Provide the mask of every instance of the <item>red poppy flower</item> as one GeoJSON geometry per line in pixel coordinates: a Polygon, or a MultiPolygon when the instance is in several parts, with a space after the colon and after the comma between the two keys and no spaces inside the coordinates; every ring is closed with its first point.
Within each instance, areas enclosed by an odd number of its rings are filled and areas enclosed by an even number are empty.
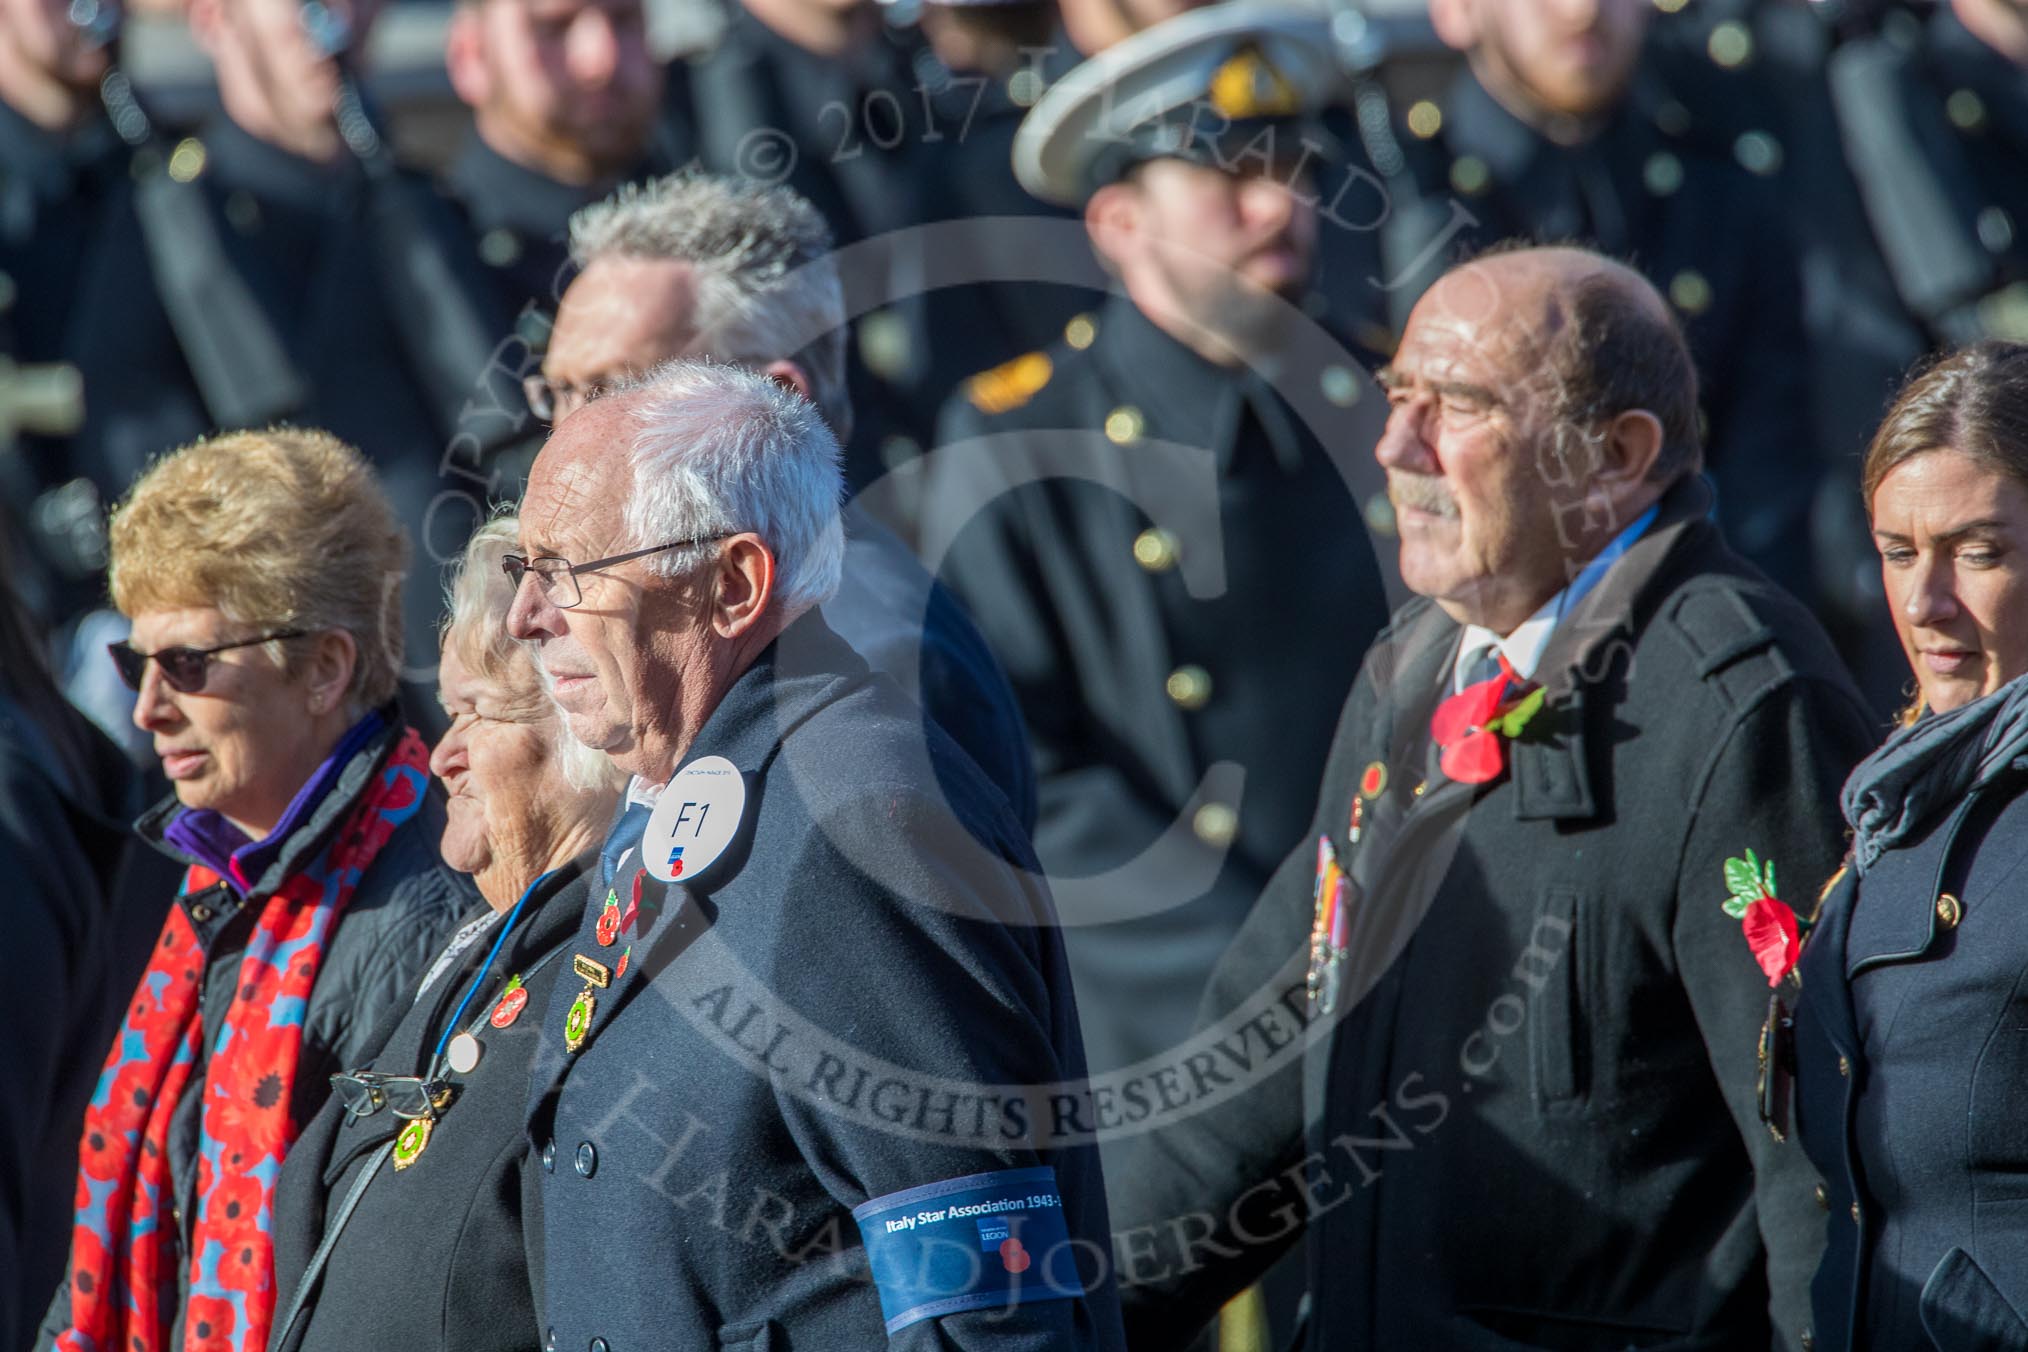
{"type": "Polygon", "coordinates": [[[88,1123],[80,1141],[79,1152],[80,1175],[102,1181],[113,1178],[126,1153],[126,1145],[120,1135],[108,1128],[88,1123]]]}
{"type": "Polygon", "coordinates": [[[1778,984],[1796,964],[1800,942],[1795,912],[1784,902],[1769,896],[1763,896],[1748,906],[1742,920],[1743,932],[1756,959],[1772,987],[1778,984]]]}
{"type": "Polygon", "coordinates": [[[1032,1259],[1019,1239],[1011,1237],[999,1243],[998,1251],[1006,1271],[1017,1274],[1025,1271],[1032,1263],[1032,1259]]]}
{"type": "Polygon", "coordinates": [[[269,1292],[273,1278],[272,1252],[267,1237],[248,1226],[245,1230],[217,1237],[225,1247],[218,1268],[220,1281],[229,1290],[245,1292],[251,1295],[264,1295],[269,1292]]]}
{"type": "Polygon", "coordinates": [[[237,1315],[230,1300],[192,1294],[185,1316],[185,1352],[238,1352],[233,1336],[237,1315]]]}
{"type": "Polygon", "coordinates": [[[250,1176],[229,1176],[221,1179],[205,1201],[204,1207],[207,1226],[214,1226],[224,1230],[255,1227],[264,1202],[264,1191],[259,1181],[250,1176]]]}

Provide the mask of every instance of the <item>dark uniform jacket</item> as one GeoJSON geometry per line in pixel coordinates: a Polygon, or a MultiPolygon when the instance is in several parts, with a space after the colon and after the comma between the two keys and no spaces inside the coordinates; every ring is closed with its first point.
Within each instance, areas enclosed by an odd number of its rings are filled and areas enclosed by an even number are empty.
{"type": "Polygon", "coordinates": [[[1815,1344],[1820,1349],[2028,1350],[2028,1059],[2019,1001],[2028,952],[2019,916],[2019,872],[2028,855],[2028,778],[2017,771],[1940,811],[1921,833],[1881,856],[1862,878],[1848,871],[1826,899],[1804,948],[1796,1020],[1796,1125],[1802,1147],[1821,1173],[1827,1251],[1812,1288],[1815,1344]]]}
{"type": "MultiPolygon", "coordinates": [[[[291,1120],[306,1125],[330,1094],[329,1074],[370,1059],[388,1028],[387,1017],[407,1001],[429,961],[479,898],[467,879],[444,866],[436,851],[445,823],[442,788],[433,782],[418,809],[395,829],[357,884],[326,949],[305,1013],[303,1040],[292,1093],[291,1120]]],[[[327,844],[404,729],[394,720],[366,743],[242,900],[224,882],[178,897],[205,954],[200,1054],[207,1061],[236,985],[240,960],[261,903],[327,844]]],[[[190,1267],[186,1258],[191,1202],[197,1182],[206,1063],[192,1071],[169,1128],[170,1163],[177,1200],[171,1214],[184,1232],[171,1261],[181,1291],[172,1342],[181,1346],[190,1267]]],[[[182,809],[172,797],[143,816],[136,828],[144,839],[187,866],[195,862],[167,845],[161,831],[182,809]]],[[[47,1349],[69,1324],[68,1283],[58,1288],[36,1346],[47,1349]]]]}
{"type": "Polygon", "coordinates": [[[540,1339],[524,1242],[523,1171],[529,1161],[523,1111],[541,1012],[568,956],[558,951],[577,929],[597,862],[591,855],[554,872],[534,888],[493,964],[472,988],[498,929],[480,932],[400,1016],[381,1051],[364,1067],[393,1076],[438,1076],[455,1085],[454,1095],[415,1161],[400,1171],[378,1155],[406,1124],[385,1109],[364,1117],[350,1116],[334,1094],[288,1155],[275,1198],[276,1287],[285,1313],[296,1300],[307,1310],[293,1331],[277,1316],[273,1345],[278,1352],[419,1345],[443,1349],[525,1352],[540,1339]],[[480,1061],[470,1073],[458,1073],[432,1058],[445,1029],[472,1030],[480,1045],[480,1061]],[[518,976],[528,994],[521,1013],[501,1028],[492,1021],[510,979],[518,976]],[[311,1257],[331,1229],[338,1234],[316,1286],[298,1290],[311,1257]],[[370,1166],[374,1175],[342,1223],[336,1216],[370,1166]],[[469,989],[474,993],[454,1025],[450,1022],[469,989]]]}
{"type": "Polygon", "coordinates": [[[793,623],[732,685],[685,756],[728,758],[747,782],[743,824],[726,855],[689,886],[648,883],[635,932],[624,947],[598,942],[596,902],[567,946],[572,966],[539,1014],[543,1039],[532,1079],[529,1128],[539,1163],[545,1346],[563,1349],[733,1347],[756,1349],[959,1348],[1083,1349],[1120,1347],[1116,1295],[1100,1262],[1081,1274],[1090,1294],[949,1314],[906,1325],[889,1340],[850,1208],[891,1193],[990,1171],[1052,1167],[1080,1268],[1107,1247],[1104,1202],[1095,1147],[1037,1148],[1047,1122],[1015,1095],[1082,1075],[1076,1016],[1046,891],[1002,797],[962,765],[948,739],[932,733],[925,767],[917,713],[810,613],[793,623]],[[563,1021],[581,988],[580,958],[607,969],[581,1050],[566,1052],[563,1021]]]}
{"type": "Polygon", "coordinates": [[[1013,689],[977,626],[951,593],[931,577],[895,533],[856,505],[845,508],[846,550],[840,591],[822,606],[825,620],[874,670],[885,673],[922,706],[924,715],[942,728],[1007,799],[1024,831],[1033,832],[1037,813],[1037,792],[1026,727],[1013,689]]]}
{"type": "MultiPolygon", "coordinates": [[[[1808,366],[1795,360],[1804,343],[1799,258],[1774,184],[1741,164],[1728,145],[1711,146],[1680,103],[1654,79],[1638,79],[1607,125],[1581,146],[1561,147],[1513,116],[1466,70],[1440,100],[1441,128],[1427,141],[1404,129],[1398,142],[1407,167],[1387,180],[1394,207],[1378,231],[1395,327],[1458,254],[1514,237],[1587,243],[1637,266],[1671,302],[1683,323],[1700,378],[1700,402],[1709,419],[1707,463],[1718,485],[1720,519],[1738,550],[1799,595],[1811,591],[1807,516],[1825,465],[1812,422],[1808,366]]],[[[1755,159],[1753,164],[1769,171],[1780,161],[1755,159]]]]}
{"type": "Polygon", "coordinates": [[[970,608],[1016,687],[1035,749],[1041,803],[1035,843],[1071,929],[1067,938],[1093,1064],[1108,1068],[1161,1049],[1188,1030],[1203,981],[1261,887],[1307,823],[1336,711],[1388,606],[1349,482],[1373,471],[1366,428],[1321,393],[1351,387],[1351,369],[1292,365],[1276,380],[1214,366],[1156,327],[1124,298],[1115,298],[1063,343],[975,379],[947,408],[924,543],[952,539],[939,574],[970,608]]]}
{"type": "Polygon", "coordinates": [[[1836,788],[1872,739],[1856,694],[1809,614],[1732,555],[1705,517],[1709,495],[1687,482],[1667,494],[1659,517],[1560,625],[1538,669],[1548,701],[1507,750],[1508,771],[1482,788],[1448,780],[1431,766],[1427,728],[1458,651],[1460,627],[1425,600],[1406,606],[1366,660],[1335,740],[1309,835],[1277,872],[1207,992],[1202,1055],[1174,1087],[1177,1126],[1123,1135],[1106,1159],[1131,1330],[1139,1346],[1172,1347],[1308,1226],[1312,1349],[1740,1349],[1798,1345],[1822,1224],[1806,1162],[1776,1144],[1758,1119],[1752,1047],[1769,994],[1737,922],[1723,912],[1723,861],[1751,847],[1795,881],[1824,875],[1842,851],[1836,788]],[[1305,991],[1320,836],[1350,874],[1348,958],[1326,974],[1338,997],[1329,1015],[1305,991]],[[1308,1065],[1294,1066],[1308,1020],[1308,1065]]]}
{"type": "Polygon", "coordinates": [[[0,1015],[14,1031],[0,1045],[0,1297],[0,1339],[11,1349],[29,1346],[51,1293],[64,1276],[76,1190],[77,1150],[86,1104],[98,1081],[101,1061],[126,1007],[111,994],[133,989],[159,933],[171,891],[147,870],[137,874],[130,824],[140,786],[133,767],[97,729],[75,715],[76,737],[89,759],[74,772],[22,705],[0,693],[0,875],[10,880],[6,946],[0,950],[0,1015]]]}
{"type": "MultiPolygon", "coordinates": [[[[723,38],[689,72],[698,154],[705,168],[790,186],[819,208],[846,257],[840,262],[847,310],[854,328],[847,366],[856,424],[846,451],[848,483],[861,489],[929,444],[941,403],[963,379],[1022,352],[1089,299],[1080,289],[1098,278],[1086,255],[1062,269],[1061,286],[1033,284],[1018,237],[949,235],[936,246],[899,232],[979,216],[1058,216],[1018,188],[1007,160],[1021,108],[1008,81],[952,75],[914,27],[885,23],[871,38],[838,59],[811,53],[774,31],[742,6],[733,5],[723,38]]],[[[896,524],[908,527],[914,503],[898,503],[896,524]]],[[[1032,102],[1042,91],[1024,82],[1019,91],[1032,102]]],[[[1039,66],[1028,74],[1046,79],[1050,68],[1039,66]]]]}

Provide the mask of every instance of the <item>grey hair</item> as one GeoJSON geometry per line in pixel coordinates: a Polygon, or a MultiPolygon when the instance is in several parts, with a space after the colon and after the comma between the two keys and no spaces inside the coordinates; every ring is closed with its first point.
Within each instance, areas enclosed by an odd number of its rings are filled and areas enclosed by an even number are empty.
{"type": "MultiPolygon", "coordinates": [[[[828,601],[837,591],[843,563],[844,538],[840,509],[844,489],[837,438],[809,402],[766,377],[739,366],[679,358],[619,386],[608,398],[630,396],[638,432],[628,449],[633,481],[624,512],[630,538],[646,547],[674,540],[748,531],[758,534],[774,556],[777,573],[775,594],[784,611],[793,612],[828,601]]],[[[648,567],[663,576],[673,576],[711,556],[707,545],[649,556],[648,567]]]]}
{"type": "Polygon", "coordinates": [[[852,413],[845,369],[847,328],[842,287],[832,255],[833,236],[818,209],[792,189],[691,171],[624,186],[606,199],[577,210],[568,223],[572,261],[580,270],[602,257],[676,261],[691,266],[696,279],[695,353],[723,361],[757,365],[784,359],[795,362],[809,378],[812,399],[841,443],[852,435],[852,413]]]}
{"type": "Polygon", "coordinates": [[[505,620],[514,598],[514,586],[503,571],[501,559],[519,547],[518,519],[510,508],[498,511],[471,536],[447,587],[447,613],[442,625],[441,644],[469,669],[511,694],[508,715],[534,725],[547,724],[553,738],[553,751],[567,784],[589,800],[584,804],[590,816],[603,818],[612,808],[610,797],[625,785],[627,777],[605,754],[585,746],[569,734],[564,718],[550,696],[549,677],[528,646],[508,635],[505,620]]]}

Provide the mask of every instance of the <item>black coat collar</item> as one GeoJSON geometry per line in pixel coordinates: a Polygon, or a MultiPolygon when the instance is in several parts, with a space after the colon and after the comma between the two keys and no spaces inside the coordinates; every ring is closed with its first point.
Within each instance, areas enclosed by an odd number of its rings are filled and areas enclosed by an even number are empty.
{"type": "MultiPolygon", "coordinates": [[[[1582,819],[1596,816],[1600,809],[1592,788],[1586,742],[1591,688],[1607,674],[1615,640],[1634,638],[1675,583],[1681,560],[1713,544],[1717,532],[1709,521],[1711,493],[1697,478],[1685,478],[1664,493],[1657,518],[1556,629],[1536,674],[1547,692],[1544,716],[1555,718],[1558,736],[1512,742],[1511,777],[1515,787],[1515,814],[1519,819],[1582,819]]],[[[1432,604],[1410,616],[1398,641],[1405,653],[1389,699],[1397,744],[1425,741],[1429,718],[1445,689],[1445,679],[1463,628],[1432,604]]],[[[1442,780],[1433,784],[1420,806],[1433,811],[1478,787],[1442,780]]]]}
{"type": "Polygon", "coordinates": [[[1214,451],[1221,472],[1231,469],[1249,406],[1265,434],[1274,457],[1286,473],[1300,469],[1305,449],[1296,424],[1261,374],[1248,366],[1220,366],[1159,327],[1126,296],[1114,292],[1102,309],[1094,352],[1108,390],[1142,417],[1145,435],[1187,446],[1201,446],[1214,451]]]}
{"type": "Polygon", "coordinates": [[[583,187],[562,183],[503,156],[474,131],[469,135],[456,158],[445,171],[445,181],[465,207],[476,231],[506,228],[528,239],[560,240],[567,230],[570,216],[580,208],[604,196],[610,185],[583,187]]]}

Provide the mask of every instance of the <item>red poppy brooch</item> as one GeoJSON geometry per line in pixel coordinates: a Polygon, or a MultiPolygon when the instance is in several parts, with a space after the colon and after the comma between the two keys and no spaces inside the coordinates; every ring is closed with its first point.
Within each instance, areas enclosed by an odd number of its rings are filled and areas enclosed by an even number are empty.
{"type": "Polygon", "coordinates": [[[1519,736],[1545,703],[1545,688],[1522,684],[1503,655],[1500,659],[1500,674],[1473,684],[1440,702],[1431,720],[1431,737],[1440,750],[1439,765],[1446,777],[1461,783],[1482,784],[1498,778],[1506,768],[1506,743],[1519,736]]]}
{"type": "Polygon", "coordinates": [[[1722,904],[1727,914],[1740,921],[1746,941],[1773,988],[1796,967],[1802,936],[1807,927],[1790,905],[1778,898],[1774,861],[1761,862],[1750,849],[1743,858],[1731,857],[1724,862],[1724,875],[1729,894],[1722,904]]]}

